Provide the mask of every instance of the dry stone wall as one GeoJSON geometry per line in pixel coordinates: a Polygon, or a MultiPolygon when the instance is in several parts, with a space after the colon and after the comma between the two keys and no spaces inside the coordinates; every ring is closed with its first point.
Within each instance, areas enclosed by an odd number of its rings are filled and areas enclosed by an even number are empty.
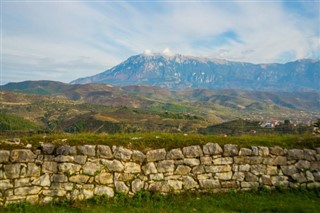
{"type": "Polygon", "coordinates": [[[6,150],[0,150],[0,205],[5,205],[15,202],[27,201],[33,203],[44,203],[64,199],[78,200],[90,198],[96,195],[105,195],[112,198],[116,192],[120,192],[131,195],[141,190],[161,193],[178,192],[191,190],[204,191],[248,190],[253,188],[262,187],[273,188],[277,186],[290,187],[320,187],[320,148],[314,149],[284,149],[280,147],[262,147],[240,148],[236,145],[228,144],[222,147],[214,142],[201,146],[191,146],[169,150],[161,149],[151,150],[144,153],[137,150],[131,150],[118,146],[94,145],[72,146],[64,146],[56,147],[51,144],[43,144],[40,149],[33,151],[28,149],[6,150]]]}

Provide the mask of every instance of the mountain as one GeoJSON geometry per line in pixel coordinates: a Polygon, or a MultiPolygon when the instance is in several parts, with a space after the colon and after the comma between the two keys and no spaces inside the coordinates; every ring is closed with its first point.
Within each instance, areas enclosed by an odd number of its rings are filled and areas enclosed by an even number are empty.
{"type": "Polygon", "coordinates": [[[177,90],[178,89],[196,88],[207,89],[236,89],[249,90],[272,91],[307,91],[320,90],[320,61],[308,59],[294,61],[283,64],[271,63],[273,64],[257,64],[237,62],[233,62],[225,60],[178,55],[169,56],[161,54],[140,54],[129,58],[125,61],[114,67],[99,74],[92,76],[78,79],[71,82],[71,84],[87,84],[91,83],[104,84],[110,84],[119,86],[136,85],[148,85],[177,90]]]}

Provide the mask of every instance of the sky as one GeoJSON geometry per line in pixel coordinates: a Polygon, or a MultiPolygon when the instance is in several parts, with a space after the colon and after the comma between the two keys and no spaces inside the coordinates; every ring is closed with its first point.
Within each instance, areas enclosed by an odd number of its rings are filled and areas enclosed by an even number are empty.
{"type": "Polygon", "coordinates": [[[80,77],[90,76],[104,71],[120,63],[131,56],[143,53],[160,52],[188,55],[203,57],[208,57],[255,63],[283,63],[303,58],[320,59],[320,0],[237,0],[203,1],[172,0],[150,1],[114,1],[36,0],[1,0],[1,69],[0,84],[30,80],[53,80],[67,83],[80,77]]]}

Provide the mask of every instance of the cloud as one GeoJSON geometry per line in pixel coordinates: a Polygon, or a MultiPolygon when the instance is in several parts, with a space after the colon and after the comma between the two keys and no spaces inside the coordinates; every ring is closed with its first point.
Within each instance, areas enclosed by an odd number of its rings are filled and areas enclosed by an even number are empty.
{"type": "Polygon", "coordinates": [[[85,2],[78,1],[70,2],[11,2],[7,1],[2,3],[3,31],[3,76],[5,81],[17,81],[31,79],[49,79],[67,82],[77,78],[95,74],[113,66],[124,60],[132,55],[141,53],[152,54],[146,47],[158,52],[164,49],[168,48],[164,53],[168,55],[173,54],[168,47],[172,48],[177,53],[200,56],[206,56],[257,63],[284,62],[301,58],[319,58],[320,42],[319,22],[320,18],[319,2],[310,2],[300,1],[296,4],[285,1],[273,1],[259,2],[255,1],[199,2],[85,2]]]}

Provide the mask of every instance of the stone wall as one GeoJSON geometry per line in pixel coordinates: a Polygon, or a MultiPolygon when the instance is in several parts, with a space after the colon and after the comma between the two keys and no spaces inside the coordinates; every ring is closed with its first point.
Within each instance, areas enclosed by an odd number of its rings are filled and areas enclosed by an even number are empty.
{"type": "Polygon", "coordinates": [[[137,150],[131,150],[117,146],[110,147],[103,145],[65,146],[56,147],[51,144],[44,144],[40,149],[33,151],[26,149],[20,149],[8,151],[0,149],[0,206],[15,202],[26,201],[33,203],[44,203],[59,199],[86,199],[96,195],[114,196],[115,192],[121,192],[131,195],[141,190],[163,193],[176,192],[192,190],[205,191],[223,191],[232,189],[245,190],[264,186],[271,188],[281,185],[285,187],[320,187],[320,148],[314,149],[293,149],[289,150],[278,147],[262,147],[240,148],[236,145],[229,144],[222,147],[214,143],[209,143],[203,146],[191,146],[167,151],[163,149],[151,150],[145,153],[137,150]]]}

